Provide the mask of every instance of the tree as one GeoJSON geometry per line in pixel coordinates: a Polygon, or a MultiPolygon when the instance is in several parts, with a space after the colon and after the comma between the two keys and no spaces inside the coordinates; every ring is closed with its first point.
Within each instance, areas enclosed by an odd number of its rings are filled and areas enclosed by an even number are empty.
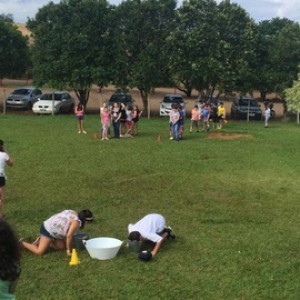
{"type": "Polygon", "coordinates": [[[0,79],[3,79],[5,77],[16,77],[20,76],[24,74],[29,64],[29,54],[28,41],[13,23],[10,19],[4,18],[0,18],[0,79]]]}
{"type": "Polygon", "coordinates": [[[193,88],[196,88],[201,94],[212,95],[217,88],[221,92],[231,92],[238,88],[237,83],[239,77],[242,72],[247,66],[247,59],[251,52],[251,45],[254,22],[250,19],[245,10],[236,4],[233,4],[228,1],[222,1],[219,5],[213,0],[192,0],[188,1],[184,1],[182,6],[179,10],[179,22],[175,32],[173,32],[169,40],[170,47],[177,50],[170,53],[170,64],[176,86],[189,96],[193,88]]]}
{"type": "Polygon", "coordinates": [[[298,76],[298,80],[293,82],[293,86],[290,88],[284,90],[285,100],[287,104],[287,107],[288,111],[292,112],[297,113],[297,123],[299,123],[300,103],[300,73],[298,76]]]}
{"type": "Polygon", "coordinates": [[[298,69],[298,65],[300,62],[300,29],[299,24],[286,19],[275,18],[271,20],[266,20],[259,23],[257,29],[257,41],[255,44],[255,57],[250,64],[252,71],[252,77],[248,81],[252,86],[253,89],[260,91],[261,99],[264,101],[268,93],[275,92],[282,94],[283,90],[291,86],[293,82],[297,77],[298,69]]]}
{"type": "Polygon", "coordinates": [[[99,83],[104,86],[109,82],[111,75],[110,63],[113,59],[111,55],[112,44],[109,35],[110,29],[110,24],[111,8],[106,0],[65,0],[56,5],[52,2],[40,9],[35,18],[28,21],[27,25],[34,35],[34,44],[32,49],[33,57],[33,71],[34,81],[40,85],[47,84],[52,88],[74,90],[79,100],[83,105],[87,104],[92,83],[99,83]]]}
{"type": "Polygon", "coordinates": [[[125,0],[117,7],[116,12],[118,21],[117,28],[117,34],[119,42],[118,47],[118,54],[116,62],[117,66],[114,82],[117,86],[122,86],[137,87],[141,93],[144,109],[148,107],[148,96],[153,88],[164,85],[167,80],[168,82],[167,54],[164,47],[165,43],[165,39],[169,36],[174,24],[174,19],[176,4],[176,0],[125,0]]]}

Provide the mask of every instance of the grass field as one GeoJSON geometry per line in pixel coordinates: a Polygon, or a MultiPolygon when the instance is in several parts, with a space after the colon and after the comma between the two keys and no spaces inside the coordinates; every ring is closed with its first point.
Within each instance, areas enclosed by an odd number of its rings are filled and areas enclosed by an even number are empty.
{"type": "Polygon", "coordinates": [[[22,257],[22,272],[16,291],[17,299],[250,299],[300,299],[300,233],[299,229],[300,189],[300,141],[299,126],[293,123],[275,122],[267,129],[263,129],[263,122],[229,122],[223,133],[253,134],[255,138],[226,140],[207,138],[207,133],[188,134],[186,129],[184,141],[178,142],[168,140],[168,119],[140,120],[140,136],[132,139],[111,140],[102,142],[91,137],[100,125],[97,115],[88,115],[86,119],[87,135],[77,135],[76,122],[73,116],[31,116],[7,115],[0,117],[0,138],[4,140],[6,149],[15,161],[14,168],[6,168],[8,179],[6,189],[6,216],[20,237],[32,240],[37,236],[41,222],[53,214],[67,208],[78,210],[88,208],[94,212],[95,222],[84,229],[93,237],[108,236],[126,240],[128,223],[136,221],[148,212],[157,212],[163,214],[177,235],[177,239],[166,243],[156,257],[149,264],[138,261],[137,256],[123,247],[116,258],[108,261],[92,260],[85,250],[79,252],[80,265],[71,267],[65,252],[51,252],[41,257],[25,252],[22,257]],[[157,135],[161,135],[161,141],[157,141],[157,135]]]}

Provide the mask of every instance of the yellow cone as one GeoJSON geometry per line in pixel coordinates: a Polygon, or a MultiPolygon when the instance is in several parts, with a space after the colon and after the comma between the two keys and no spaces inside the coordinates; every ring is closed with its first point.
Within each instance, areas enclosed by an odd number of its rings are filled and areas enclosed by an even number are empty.
{"type": "Polygon", "coordinates": [[[78,265],[80,263],[77,253],[76,249],[73,249],[72,252],[71,259],[69,265],[70,263],[70,266],[78,265]]]}

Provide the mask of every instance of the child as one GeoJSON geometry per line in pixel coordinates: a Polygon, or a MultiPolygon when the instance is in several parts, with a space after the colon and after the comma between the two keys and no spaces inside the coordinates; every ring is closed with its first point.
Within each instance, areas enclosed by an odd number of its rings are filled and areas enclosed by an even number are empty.
{"type": "Polygon", "coordinates": [[[221,103],[220,101],[218,108],[218,127],[216,128],[221,129],[222,129],[222,122],[225,122],[226,118],[226,112],[225,108],[222,101],[221,103]]]}
{"type": "Polygon", "coordinates": [[[133,108],[131,106],[127,108],[126,113],[126,124],[127,130],[125,134],[125,137],[132,137],[131,133],[132,133],[133,124],[132,117],[132,112],[133,108]]]}
{"type": "Polygon", "coordinates": [[[203,130],[205,131],[209,131],[210,128],[209,127],[210,111],[209,105],[207,104],[205,104],[202,110],[203,126],[203,130]]]}
{"type": "Polygon", "coordinates": [[[78,121],[78,134],[82,133],[86,134],[87,133],[83,128],[84,112],[84,108],[82,104],[81,103],[77,103],[79,104],[75,107],[75,114],[78,121]]]}
{"type": "Polygon", "coordinates": [[[180,104],[178,104],[179,119],[178,122],[178,135],[179,139],[182,139],[183,138],[184,122],[184,117],[185,115],[183,110],[180,104]]]}
{"type": "Polygon", "coordinates": [[[133,106],[132,115],[132,133],[133,135],[137,135],[138,133],[138,122],[143,112],[144,111],[139,111],[138,106],[136,105],[133,106]]]}
{"type": "Polygon", "coordinates": [[[191,134],[193,130],[195,127],[198,133],[199,131],[200,114],[200,111],[198,107],[198,105],[195,105],[192,110],[191,113],[190,131],[191,134]]]}
{"type": "Polygon", "coordinates": [[[20,260],[21,256],[19,244],[15,234],[9,224],[3,220],[0,220],[0,247],[1,251],[0,260],[0,299],[15,299],[14,295],[17,282],[21,271],[20,266],[20,260]]]}
{"type": "Polygon", "coordinates": [[[268,128],[269,125],[268,124],[269,118],[270,120],[271,113],[271,109],[269,104],[267,104],[266,107],[266,109],[264,113],[265,121],[265,126],[263,127],[268,128]]]}
{"type": "Polygon", "coordinates": [[[3,209],[4,203],[4,187],[6,183],[5,171],[3,170],[5,169],[5,165],[12,166],[13,166],[13,162],[12,158],[8,155],[4,148],[4,144],[3,140],[0,140],[0,218],[3,217],[4,217],[3,209]]]}
{"type": "Polygon", "coordinates": [[[170,139],[173,140],[179,141],[178,128],[178,122],[180,117],[180,113],[178,112],[178,108],[176,104],[173,104],[172,107],[172,109],[169,115],[170,119],[170,139]]]}
{"type": "Polygon", "coordinates": [[[102,131],[102,140],[109,140],[108,135],[107,137],[110,124],[110,113],[108,109],[108,107],[103,107],[103,109],[101,113],[101,117],[102,131]]]}
{"type": "Polygon", "coordinates": [[[119,120],[121,116],[120,114],[120,110],[119,105],[117,102],[114,102],[113,107],[111,112],[111,116],[114,132],[114,138],[119,138],[120,136],[120,120],[119,120]]]}

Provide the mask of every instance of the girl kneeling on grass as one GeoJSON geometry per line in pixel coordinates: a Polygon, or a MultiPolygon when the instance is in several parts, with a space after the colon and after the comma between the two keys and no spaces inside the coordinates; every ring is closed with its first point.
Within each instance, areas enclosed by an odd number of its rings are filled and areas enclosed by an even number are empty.
{"type": "Polygon", "coordinates": [[[73,236],[79,228],[83,228],[86,222],[90,223],[93,219],[92,211],[88,210],[83,210],[78,213],[73,210],[66,210],[54,215],[42,223],[40,230],[40,236],[32,244],[24,241],[21,238],[20,244],[26,249],[34,253],[39,255],[43,255],[50,248],[57,250],[61,250],[66,249],[67,255],[71,257],[72,247],[72,242],[73,236]]]}

